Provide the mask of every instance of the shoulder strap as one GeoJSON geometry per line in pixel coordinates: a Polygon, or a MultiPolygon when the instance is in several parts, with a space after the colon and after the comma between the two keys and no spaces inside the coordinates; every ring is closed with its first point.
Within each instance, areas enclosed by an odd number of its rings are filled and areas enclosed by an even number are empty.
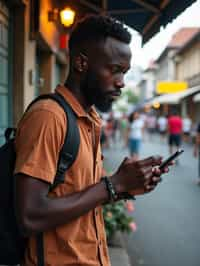
{"type": "Polygon", "coordinates": [[[53,185],[51,186],[51,190],[52,189],[58,185],[59,183],[63,183],[66,170],[72,165],[76,158],[79,149],[80,141],[80,137],[79,130],[77,124],[77,117],[75,113],[69,104],[63,97],[61,94],[57,93],[53,93],[51,94],[47,94],[41,95],[31,102],[27,108],[26,111],[35,103],[40,100],[49,99],[51,99],[55,101],[62,107],[65,112],[67,121],[67,130],[63,146],[60,152],[56,175],[54,181],[53,185]]]}
{"type": "Polygon", "coordinates": [[[62,96],[61,94],[55,93],[50,96],[50,98],[54,100],[62,107],[65,112],[67,120],[67,130],[64,143],[62,149],[61,149],[57,168],[57,172],[55,178],[53,186],[54,187],[58,184],[64,182],[64,178],[66,170],[72,165],[76,158],[79,149],[80,141],[80,136],[78,127],[77,122],[77,117],[71,107],[62,96]]]}
{"type": "MultiPolygon", "coordinates": [[[[28,106],[27,111],[30,107],[30,106],[39,100],[46,99],[51,99],[55,101],[62,107],[65,112],[67,120],[67,130],[63,146],[60,152],[56,175],[54,181],[54,182],[50,189],[52,189],[58,185],[59,183],[63,183],[66,170],[72,165],[76,158],[78,151],[80,143],[80,137],[79,130],[77,124],[77,119],[76,115],[69,104],[66,101],[60,94],[57,93],[53,94],[42,95],[37,98],[28,106]]],[[[36,236],[37,258],[37,266],[43,266],[45,265],[44,254],[44,245],[43,234],[42,232],[36,236]]]]}

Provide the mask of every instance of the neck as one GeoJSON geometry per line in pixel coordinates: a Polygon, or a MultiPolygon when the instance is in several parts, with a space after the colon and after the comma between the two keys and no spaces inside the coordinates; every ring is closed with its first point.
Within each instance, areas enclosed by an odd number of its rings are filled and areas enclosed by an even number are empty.
{"type": "Polygon", "coordinates": [[[74,96],[79,102],[85,111],[88,112],[90,110],[91,106],[89,105],[88,104],[83,93],[81,89],[80,83],[78,78],[73,78],[70,74],[65,83],[65,87],[67,87],[74,96]]]}

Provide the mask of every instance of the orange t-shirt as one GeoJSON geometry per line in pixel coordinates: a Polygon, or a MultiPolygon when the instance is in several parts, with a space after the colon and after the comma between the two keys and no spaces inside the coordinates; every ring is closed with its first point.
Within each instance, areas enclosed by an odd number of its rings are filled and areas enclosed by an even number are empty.
{"type": "MultiPolygon", "coordinates": [[[[20,122],[17,132],[16,141],[16,160],[15,173],[23,173],[38,179],[53,183],[58,159],[60,151],[64,142],[67,125],[66,117],[62,108],[55,102],[49,99],[38,101],[33,105],[20,122]]],[[[84,215],[68,223],[58,227],[53,230],[44,233],[44,249],[45,265],[52,266],[62,266],[66,265],[85,266],[110,266],[105,233],[102,211],[102,207],[97,207],[84,215]]],[[[100,142],[100,135],[101,121],[93,106],[88,115],[79,103],[69,90],[62,86],[58,86],[56,89],[70,104],[78,117],[77,121],[80,133],[80,144],[77,158],[65,175],[65,182],[59,185],[54,189],[53,193],[55,197],[62,197],[68,194],[82,190],[95,183],[99,182],[101,176],[102,164],[100,142]]],[[[36,241],[35,237],[30,237],[26,251],[25,260],[25,265],[31,266],[37,264],[36,245],[36,241]]]]}

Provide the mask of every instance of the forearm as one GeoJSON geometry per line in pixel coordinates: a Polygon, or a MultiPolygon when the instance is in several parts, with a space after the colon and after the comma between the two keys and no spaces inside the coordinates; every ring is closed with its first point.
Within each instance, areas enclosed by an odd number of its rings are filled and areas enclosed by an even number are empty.
{"type": "Polygon", "coordinates": [[[33,199],[27,202],[24,206],[22,211],[19,216],[19,221],[23,232],[28,235],[37,233],[43,231],[47,231],[58,226],[68,223],[73,220],[85,214],[96,207],[103,204],[108,201],[108,194],[106,190],[105,184],[102,182],[98,182],[100,183],[95,184],[80,192],[78,192],[62,197],[58,198],[48,197],[42,197],[39,194],[34,200],[34,206],[33,203],[33,199]]]}

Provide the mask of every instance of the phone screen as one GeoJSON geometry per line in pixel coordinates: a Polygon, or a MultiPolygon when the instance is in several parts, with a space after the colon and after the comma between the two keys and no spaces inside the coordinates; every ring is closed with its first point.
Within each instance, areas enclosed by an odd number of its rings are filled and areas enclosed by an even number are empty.
{"type": "Polygon", "coordinates": [[[163,170],[164,168],[165,167],[172,161],[177,157],[185,151],[181,149],[182,150],[178,150],[173,154],[165,160],[163,161],[159,167],[160,170],[163,170]]]}

